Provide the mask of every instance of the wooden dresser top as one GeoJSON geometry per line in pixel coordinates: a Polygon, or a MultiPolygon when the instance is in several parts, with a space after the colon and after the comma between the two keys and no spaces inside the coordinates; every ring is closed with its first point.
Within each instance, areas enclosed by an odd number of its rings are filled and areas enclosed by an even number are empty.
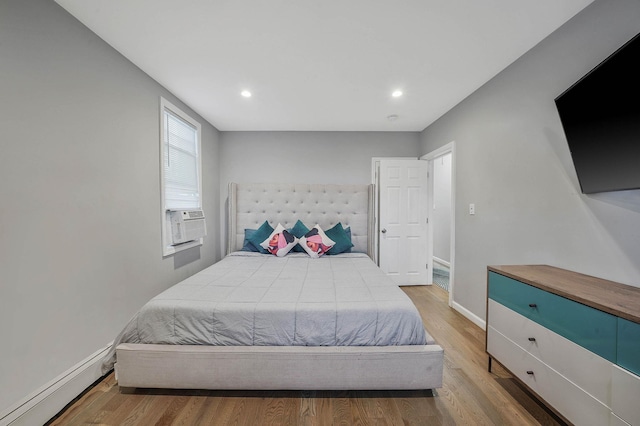
{"type": "Polygon", "coordinates": [[[488,270],[517,280],[549,292],[631,321],[640,324],[640,288],[627,285],[551,266],[547,265],[501,265],[499,266],[488,266],[488,270]]]}

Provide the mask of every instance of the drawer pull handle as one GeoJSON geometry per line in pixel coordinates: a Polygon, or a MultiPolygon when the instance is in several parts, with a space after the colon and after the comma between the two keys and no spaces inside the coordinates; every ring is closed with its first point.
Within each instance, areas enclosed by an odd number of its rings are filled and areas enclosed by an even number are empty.
{"type": "Polygon", "coordinates": [[[535,303],[531,303],[530,302],[529,307],[533,308],[537,308],[537,304],[535,303]]]}
{"type": "Polygon", "coordinates": [[[530,370],[529,370],[525,372],[529,375],[534,375],[534,372],[530,370]]]}
{"type": "Polygon", "coordinates": [[[537,340],[533,337],[529,337],[528,339],[530,342],[534,342],[537,340]]]}

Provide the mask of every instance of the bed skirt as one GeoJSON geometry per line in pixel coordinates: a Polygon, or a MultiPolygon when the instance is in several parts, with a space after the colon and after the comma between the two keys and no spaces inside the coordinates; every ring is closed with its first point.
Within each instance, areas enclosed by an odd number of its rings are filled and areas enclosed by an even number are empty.
{"type": "Polygon", "coordinates": [[[137,344],[124,343],[117,346],[116,376],[119,386],[127,388],[158,388],[226,390],[369,390],[431,389],[442,387],[443,350],[439,345],[333,347],[291,346],[274,347],[270,346],[248,346],[244,347],[180,345],[137,344]]]}

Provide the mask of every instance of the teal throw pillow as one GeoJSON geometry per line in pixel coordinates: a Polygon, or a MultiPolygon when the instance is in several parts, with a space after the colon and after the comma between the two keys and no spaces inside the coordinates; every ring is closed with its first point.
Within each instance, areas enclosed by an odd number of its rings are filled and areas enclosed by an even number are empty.
{"type": "Polygon", "coordinates": [[[243,242],[243,246],[241,250],[241,251],[252,252],[258,252],[258,251],[255,247],[249,240],[255,233],[257,229],[245,229],[245,237],[243,242]]]}
{"type": "MultiPolygon", "coordinates": [[[[288,231],[294,236],[299,239],[306,235],[310,230],[307,226],[298,219],[295,225],[288,231]]],[[[303,248],[297,243],[292,250],[294,252],[305,252],[303,248]]]]}
{"type": "Polygon", "coordinates": [[[348,228],[349,233],[343,227],[340,222],[333,227],[325,231],[325,234],[336,243],[327,253],[329,255],[334,255],[342,253],[350,252],[353,245],[351,241],[351,237],[350,228],[348,228]]]}
{"type": "Polygon", "coordinates": [[[274,229],[269,225],[268,221],[265,221],[251,236],[247,238],[248,242],[254,247],[255,251],[266,254],[269,254],[269,251],[263,248],[260,244],[268,238],[269,238],[274,229]]]}

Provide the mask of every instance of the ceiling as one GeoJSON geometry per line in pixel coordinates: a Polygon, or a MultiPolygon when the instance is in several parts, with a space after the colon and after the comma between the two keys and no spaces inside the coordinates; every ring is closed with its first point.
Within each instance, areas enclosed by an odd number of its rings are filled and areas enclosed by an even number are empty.
{"type": "Polygon", "coordinates": [[[589,4],[594,0],[322,0],[55,0],[66,10],[221,131],[279,130],[284,131],[421,131],[589,4]],[[247,99],[239,94],[248,89],[253,95],[247,99]],[[392,91],[401,90],[403,96],[393,97],[392,91]]]}

